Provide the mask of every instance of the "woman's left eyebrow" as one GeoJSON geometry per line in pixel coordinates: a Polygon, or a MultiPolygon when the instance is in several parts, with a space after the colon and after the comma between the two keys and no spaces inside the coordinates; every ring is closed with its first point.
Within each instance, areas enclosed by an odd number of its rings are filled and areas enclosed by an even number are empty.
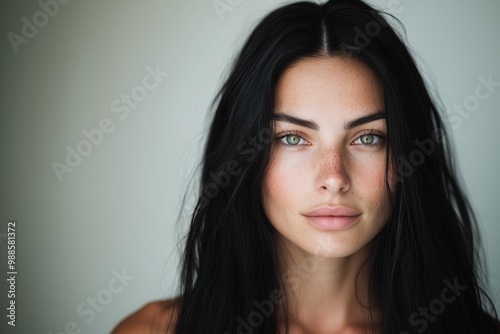
{"type": "Polygon", "coordinates": [[[384,119],[386,118],[386,115],[384,111],[378,111],[376,112],[356,119],[348,122],[344,125],[344,129],[347,130],[354,128],[361,125],[375,121],[375,120],[384,119]]]}

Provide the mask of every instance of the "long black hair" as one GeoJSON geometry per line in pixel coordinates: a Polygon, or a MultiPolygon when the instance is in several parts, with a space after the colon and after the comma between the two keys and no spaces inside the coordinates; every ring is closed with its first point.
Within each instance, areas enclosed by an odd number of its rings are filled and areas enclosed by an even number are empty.
{"type": "Polygon", "coordinates": [[[186,238],[182,263],[180,296],[177,300],[178,316],[174,325],[176,334],[219,333],[278,333],[278,303],[286,303],[277,254],[276,231],[264,213],[261,201],[261,189],[269,159],[272,142],[271,123],[275,101],[275,88],[280,75],[293,64],[306,57],[329,56],[353,57],[368,65],[382,82],[388,134],[388,159],[395,160],[398,180],[391,217],[373,242],[373,253],[369,261],[370,293],[374,306],[382,311],[382,318],[375,333],[494,333],[495,306],[482,287],[482,268],[479,262],[476,219],[458,181],[446,131],[437,108],[415,63],[401,36],[388,22],[385,14],[358,0],[332,0],[323,4],[300,2],[285,5],[268,14],[254,29],[238,55],[225,82],[214,100],[214,113],[203,155],[199,194],[186,238]]]}

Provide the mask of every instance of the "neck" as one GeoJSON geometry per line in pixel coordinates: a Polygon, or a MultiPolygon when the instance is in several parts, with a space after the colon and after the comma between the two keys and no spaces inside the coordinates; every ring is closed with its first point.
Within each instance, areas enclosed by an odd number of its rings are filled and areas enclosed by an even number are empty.
{"type": "MultiPolygon", "coordinates": [[[[286,297],[286,306],[289,316],[289,323],[297,325],[302,328],[306,328],[314,333],[331,332],[347,326],[363,326],[371,323],[370,304],[368,288],[369,261],[372,249],[370,244],[350,256],[338,258],[314,256],[283,240],[279,259],[282,276],[283,289],[286,297]]],[[[372,310],[375,321],[376,311],[372,310]]]]}

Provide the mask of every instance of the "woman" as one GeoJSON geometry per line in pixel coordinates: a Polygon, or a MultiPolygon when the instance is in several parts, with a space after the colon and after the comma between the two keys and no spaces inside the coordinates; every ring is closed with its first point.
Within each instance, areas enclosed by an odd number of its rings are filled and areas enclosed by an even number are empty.
{"type": "Polygon", "coordinates": [[[411,55],[399,36],[380,13],[360,0],[333,0],[321,5],[309,2],[299,2],[278,8],[262,20],[249,37],[215,101],[217,106],[204,152],[200,194],[192,218],[183,256],[180,298],[149,304],[122,322],[113,333],[468,333],[499,333],[494,305],[481,286],[481,268],[477,253],[475,218],[455,176],[450,148],[442,121],[411,55]]]}

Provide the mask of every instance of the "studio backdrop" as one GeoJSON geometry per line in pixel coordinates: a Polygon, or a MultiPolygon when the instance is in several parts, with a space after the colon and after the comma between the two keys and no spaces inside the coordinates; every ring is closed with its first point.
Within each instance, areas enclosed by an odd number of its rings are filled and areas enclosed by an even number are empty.
{"type": "MultiPolygon", "coordinates": [[[[175,296],[177,285],[180,242],[187,226],[189,210],[180,211],[183,199],[188,210],[192,205],[197,186],[198,167],[211,113],[210,104],[227,74],[233,59],[251,30],[264,15],[285,2],[278,0],[119,0],[39,0],[21,1],[6,0],[0,5],[1,49],[0,149],[1,154],[0,249],[2,267],[0,333],[107,333],[125,316],[149,301],[175,296]],[[8,246],[14,244],[15,252],[8,253],[8,246]]],[[[386,10],[405,24],[407,40],[433,93],[441,98],[442,116],[452,135],[462,179],[478,215],[490,283],[496,306],[500,309],[500,262],[499,147],[500,105],[500,0],[372,0],[371,4],[386,10]]]]}

